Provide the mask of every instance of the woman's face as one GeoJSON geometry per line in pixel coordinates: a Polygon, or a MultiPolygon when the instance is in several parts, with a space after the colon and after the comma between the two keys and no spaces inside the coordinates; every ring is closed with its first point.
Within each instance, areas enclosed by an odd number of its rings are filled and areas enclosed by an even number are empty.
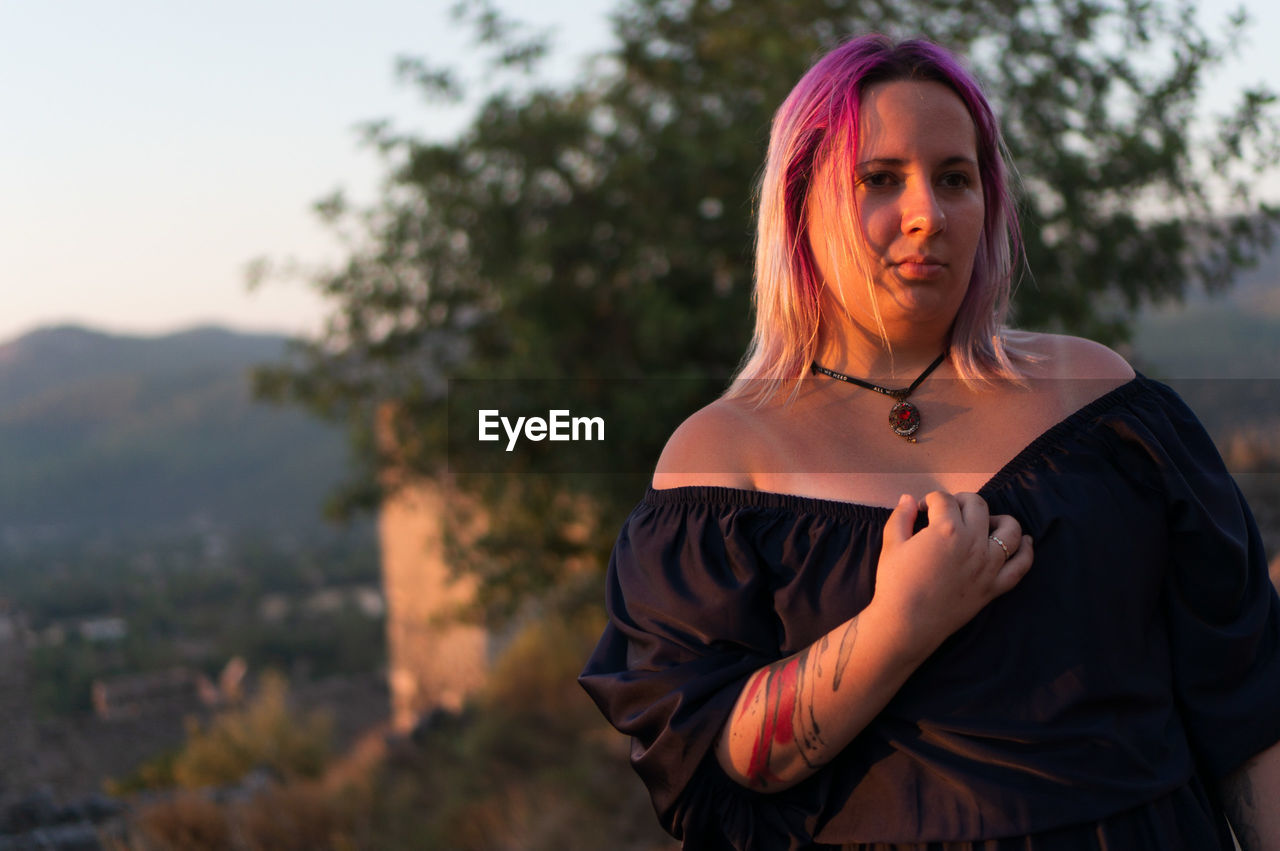
{"type": "Polygon", "coordinates": [[[904,333],[946,335],[966,293],[983,224],[984,202],[977,157],[975,126],[959,96],[937,82],[896,81],[869,86],[863,95],[853,174],[833,174],[838,156],[829,157],[816,174],[808,196],[808,240],[826,286],[824,312],[842,306],[854,321],[874,334],[876,326],[864,275],[871,276],[875,300],[891,340],[904,333]],[[840,182],[851,186],[858,214],[854,223],[842,215],[833,195],[840,182]],[[840,231],[852,227],[857,230],[841,239],[840,231]]]}

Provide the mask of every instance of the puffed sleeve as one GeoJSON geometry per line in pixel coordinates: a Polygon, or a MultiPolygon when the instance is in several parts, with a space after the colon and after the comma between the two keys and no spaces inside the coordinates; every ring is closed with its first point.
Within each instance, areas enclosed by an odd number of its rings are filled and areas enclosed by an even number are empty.
{"type": "Polygon", "coordinates": [[[1216,781],[1280,739],[1280,603],[1269,577],[1266,558],[1255,520],[1205,429],[1176,392],[1153,381],[1154,390],[1141,416],[1164,450],[1157,459],[1167,491],[1167,518],[1170,530],[1170,575],[1165,583],[1174,687],[1188,735],[1202,768],[1216,781]]]}
{"type": "Polygon", "coordinates": [[[641,504],[628,518],[616,542],[608,570],[606,600],[609,622],[579,681],[613,725],[632,738],[632,764],[647,786],[662,825],[690,849],[809,848],[804,815],[782,795],[762,795],[739,785],[725,775],[714,753],[716,740],[750,674],[780,657],[778,629],[770,592],[768,571],[752,546],[748,520],[729,506],[695,503],[641,504]]]}

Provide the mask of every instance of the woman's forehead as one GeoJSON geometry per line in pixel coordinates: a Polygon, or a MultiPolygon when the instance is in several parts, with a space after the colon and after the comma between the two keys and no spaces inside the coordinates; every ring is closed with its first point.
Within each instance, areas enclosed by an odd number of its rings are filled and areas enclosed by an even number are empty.
{"type": "Polygon", "coordinates": [[[932,160],[963,158],[977,161],[976,127],[964,103],[952,89],[939,82],[899,80],[871,85],[862,93],[856,143],[856,159],[860,162],[879,159],[888,160],[926,158],[932,160]]]}

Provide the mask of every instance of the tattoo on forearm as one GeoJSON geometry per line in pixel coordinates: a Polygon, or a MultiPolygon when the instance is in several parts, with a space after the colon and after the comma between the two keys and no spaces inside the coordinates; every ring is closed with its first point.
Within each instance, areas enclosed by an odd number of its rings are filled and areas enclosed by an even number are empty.
{"type": "Polygon", "coordinates": [[[796,705],[795,741],[801,757],[810,768],[816,767],[812,757],[822,752],[824,744],[814,708],[814,697],[820,675],[820,654],[816,654],[819,664],[810,665],[802,663],[797,683],[801,698],[796,705]]]}
{"type": "Polygon", "coordinates": [[[851,657],[858,630],[858,622],[856,618],[847,624],[841,638],[837,662],[832,678],[832,691],[838,691],[844,672],[851,657]]]}
{"type": "Polygon", "coordinates": [[[775,744],[786,745],[794,740],[794,713],[797,694],[796,684],[803,663],[801,656],[794,656],[771,665],[751,683],[743,709],[749,708],[759,699],[763,699],[763,718],[754,743],[747,771],[747,779],[762,788],[783,779],[770,770],[770,760],[775,744]]]}
{"type": "MultiPolygon", "coordinates": [[[[829,648],[829,639],[824,637],[814,648],[770,665],[751,681],[740,711],[743,715],[758,708],[762,719],[756,734],[746,776],[756,786],[763,788],[783,780],[771,768],[771,761],[777,747],[793,746],[808,768],[815,768],[824,761],[826,742],[814,708],[816,693],[824,674],[821,658],[829,648]]],[[[838,690],[842,673],[852,653],[857,631],[856,621],[848,625],[841,637],[836,666],[832,674],[832,690],[838,690]]]]}

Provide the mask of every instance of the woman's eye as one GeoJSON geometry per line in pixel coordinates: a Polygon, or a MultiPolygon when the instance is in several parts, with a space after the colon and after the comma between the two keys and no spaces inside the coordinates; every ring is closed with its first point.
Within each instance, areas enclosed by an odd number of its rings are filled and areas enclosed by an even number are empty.
{"type": "Polygon", "coordinates": [[[861,182],[868,187],[877,188],[888,187],[894,185],[896,181],[892,174],[886,172],[870,173],[864,177],[861,182]]]}
{"type": "Polygon", "coordinates": [[[971,180],[967,174],[959,172],[952,172],[944,175],[941,180],[942,185],[949,188],[966,188],[971,185],[971,180]]]}

